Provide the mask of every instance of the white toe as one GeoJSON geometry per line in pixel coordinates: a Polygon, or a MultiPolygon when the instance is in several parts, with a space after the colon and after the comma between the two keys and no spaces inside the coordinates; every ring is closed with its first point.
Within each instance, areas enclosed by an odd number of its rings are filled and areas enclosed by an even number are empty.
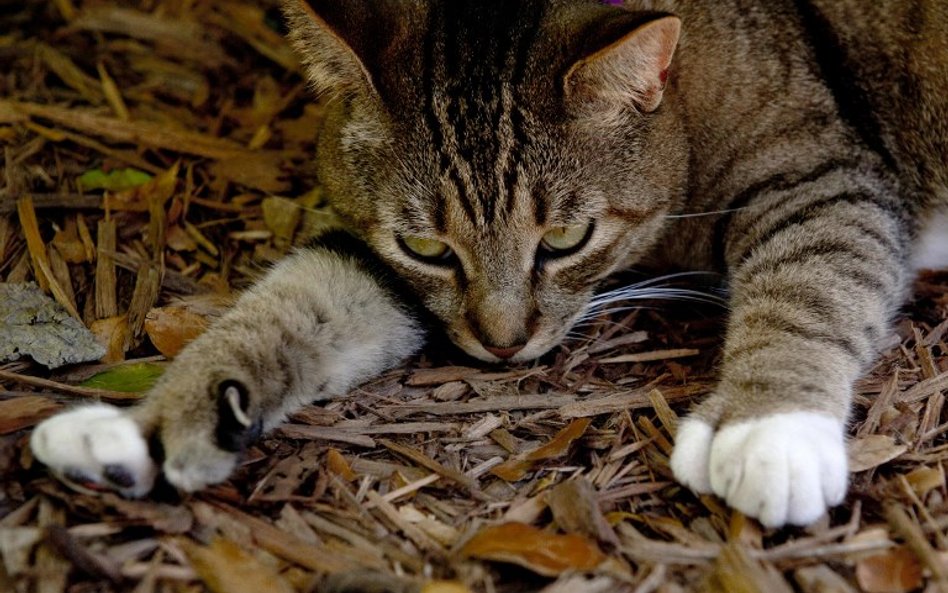
{"type": "Polygon", "coordinates": [[[101,485],[117,490],[125,496],[136,497],[146,495],[153,486],[157,470],[149,455],[147,444],[137,424],[117,408],[101,404],[77,408],[57,415],[39,424],[32,434],[30,444],[35,457],[60,477],[101,485]]]}
{"type": "Polygon", "coordinates": [[[758,519],[766,526],[775,527],[789,523],[804,525],[814,522],[831,506],[841,502],[846,490],[847,472],[842,422],[825,415],[808,412],[798,412],[776,415],[726,426],[719,431],[712,442],[710,460],[710,487],[732,507],[758,519]]]}
{"type": "Polygon", "coordinates": [[[675,439],[675,445],[670,461],[670,465],[675,478],[682,484],[697,493],[708,493],[712,492],[709,477],[709,461],[712,439],[714,435],[712,427],[706,423],[697,419],[687,418],[679,423],[675,439]]]}

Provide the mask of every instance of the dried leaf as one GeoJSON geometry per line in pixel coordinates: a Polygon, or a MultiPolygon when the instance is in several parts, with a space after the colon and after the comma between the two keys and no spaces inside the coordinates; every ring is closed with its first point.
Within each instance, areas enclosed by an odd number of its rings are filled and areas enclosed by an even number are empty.
{"type": "Polygon", "coordinates": [[[566,454],[571,444],[583,435],[591,422],[590,418],[574,420],[562,430],[548,443],[526,454],[510,460],[492,469],[491,473],[509,482],[521,480],[537,461],[559,458],[566,454]]]}
{"type": "Polygon", "coordinates": [[[98,320],[93,322],[90,329],[95,336],[98,342],[106,348],[106,353],[101,360],[105,364],[120,362],[125,359],[125,353],[129,345],[131,336],[127,315],[121,315],[98,320]]]}
{"type": "Polygon", "coordinates": [[[47,397],[37,396],[22,396],[0,401],[0,435],[6,435],[34,425],[52,414],[61,408],[60,404],[47,397]]]}
{"type": "Polygon", "coordinates": [[[151,388],[160,376],[164,373],[165,367],[158,364],[141,362],[132,364],[124,364],[95,375],[79,384],[83,387],[102,389],[119,392],[144,392],[151,388]]]}
{"type": "Polygon", "coordinates": [[[873,434],[850,441],[848,448],[850,472],[855,473],[878,467],[898,457],[909,449],[906,445],[898,444],[892,436],[873,434]]]}
{"type": "Polygon", "coordinates": [[[331,449],[327,452],[326,459],[326,467],[332,472],[347,481],[352,481],[358,477],[344,457],[337,449],[331,449]]]}
{"type": "Polygon", "coordinates": [[[289,199],[277,197],[268,197],[262,203],[262,209],[265,223],[274,236],[276,245],[281,248],[289,245],[299,224],[301,217],[301,211],[298,205],[289,199]]]}
{"type": "Polygon", "coordinates": [[[773,566],[753,559],[749,556],[745,547],[733,542],[723,547],[716,561],[713,569],[708,575],[705,585],[701,590],[710,593],[792,593],[793,589],[773,566]]]}
{"type": "Polygon", "coordinates": [[[42,540],[43,534],[41,529],[34,527],[5,527],[0,529],[0,555],[7,573],[12,576],[16,576],[29,570],[31,566],[30,558],[36,545],[42,540]]]}
{"type": "Polygon", "coordinates": [[[219,538],[211,542],[209,546],[199,546],[188,540],[179,540],[181,545],[198,575],[213,593],[295,593],[295,589],[278,573],[270,566],[266,565],[231,541],[219,538]]]}
{"type": "Polygon", "coordinates": [[[209,168],[212,174],[242,185],[268,193],[279,193],[288,191],[291,186],[282,167],[283,161],[283,155],[265,151],[248,151],[228,157],[213,163],[209,168]]]}
{"type": "Polygon", "coordinates": [[[589,480],[583,477],[563,482],[552,489],[547,496],[547,501],[557,524],[562,530],[571,533],[576,533],[594,538],[601,543],[619,547],[619,540],[601,512],[597,498],[595,488],[589,480]]]}
{"type": "Polygon", "coordinates": [[[470,590],[462,583],[455,581],[433,581],[424,585],[419,593],[470,593],[470,590]]]}
{"type": "Polygon", "coordinates": [[[174,305],[151,309],[146,315],[143,328],[154,346],[165,356],[173,359],[186,345],[204,332],[208,324],[208,319],[204,316],[197,313],[187,306],[174,305]]]}
{"type": "Polygon", "coordinates": [[[905,478],[911,487],[920,498],[924,499],[932,490],[943,488],[945,484],[945,477],[943,465],[940,464],[935,467],[919,467],[906,474],[905,478]]]}
{"type": "Polygon", "coordinates": [[[254,502],[259,501],[265,501],[269,502],[290,500],[298,496],[301,485],[318,469],[320,462],[316,443],[311,442],[305,444],[299,452],[281,459],[256,486],[250,500],[254,502]]]}
{"type": "Polygon", "coordinates": [[[923,581],[922,568],[917,558],[906,547],[900,547],[878,554],[866,557],[858,561],[856,565],[856,579],[861,589],[867,593],[908,593],[920,587],[923,581]]]}
{"type": "Polygon", "coordinates": [[[856,593],[855,589],[841,576],[825,565],[818,565],[816,566],[801,568],[795,571],[794,578],[804,593],[856,593]]]}
{"type": "Polygon", "coordinates": [[[102,94],[97,85],[95,80],[80,69],[71,58],[51,46],[44,44],[38,44],[37,52],[44,62],[64,83],[78,92],[86,99],[93,103],[101,102],[102,94]]]}
{"type": "Polygon", "coordinates": [[[159,532],[169,534],[180,534],[188,532],[194,526],[194,517],[188,507],[179,505],[156,503],[151,501],[127,500],[111,493],[105,493],[100,496],[104,501],[128,519],[146,524],[159,532]]]}
{"type": "Polygon", "coordinates": [[[526,524],[518,523],[508,523],[483,529],[464,545],[460,552],[461,557],[476,558],[517,564],[544,576],[557,576],[567,571],[591,571],[603,564],[608,558],[595,544],[584,537],[572,534],[564,535],[546,532],[526,524]]]}
{"type": "Polygon", "coordinates": [[[52,267],[42,235],[41,235],[32,197],[27,196],[17,200],[16,205],[21,228],[26,242],[33,268],[34,277],[42,290],[50,292],[58,303],[64,307],[68,313],[76,319],[81,319],[69,294],[60,283],[52,271],[52,267]]]}
{"type": "Polygon", "coordinates": [[[63,229],[57,230],[51,243],[56,249],[67,263],[74,264],[89,262],[93,260],[80,237],[76,222],[76,219],[69,219],[63,229]]]}

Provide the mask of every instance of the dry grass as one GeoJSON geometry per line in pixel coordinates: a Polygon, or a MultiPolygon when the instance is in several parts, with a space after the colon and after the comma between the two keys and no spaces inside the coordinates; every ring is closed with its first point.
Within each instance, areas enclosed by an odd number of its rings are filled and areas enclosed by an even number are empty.
{"type": "Polygon", "coordinates": [[[0,365],[0,591],[103,592],[420,591],[548,591],[876,591],[947,590],[948,515],[944,466],[948,448],[944,403],[948,385],[948,276],[924,277],[884,353],[859,387],[851,443],[854,472],[847,502],[813,528],[764,531],[709,497],[695,498],[672,482],[667,461],[678,415],[711,388],[723,321],[717,311],[665,307],[599,319],[579,338],[535,364],[510,369],[479,367],[453,355],[425,356],[322,408],[313,405],[253,448],[237,474],[225,484],[182,499],[166,488],[144,502],[67,489],[32,462],[27,446],[30,427],[62,406],[92,398],[135,399],[137,394],[78,384],[99,370],[120,368],[124,361],[160,361],[186,338],[178,329],[195,327],[288,247],[293,238],[323,221],[310,163],[319,108],[310,105],[294,59],[281,39],[273,1],[146,0],[140,3],[0,0],[0,280],[34,280],[109,345],[106,362],[48,371],[27,361],[0,365]],[[156,176],[153,181],[128,192],[81,191],[76,179],[89,170],[130,167],[156,176]]]}

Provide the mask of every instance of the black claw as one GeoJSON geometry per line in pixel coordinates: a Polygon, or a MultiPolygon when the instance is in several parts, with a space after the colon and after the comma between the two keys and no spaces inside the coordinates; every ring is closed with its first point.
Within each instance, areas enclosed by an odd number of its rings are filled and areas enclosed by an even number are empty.
{"type": "Polygon", "coordinates": [[[68,468],[63,471],[63,477],[69,481],[81,485],[95,483],[96,481],[88,475],[74,468],[68,468]]]}
{"type": "Polygon", "coordinates": [[[135,480],[133,475],[124,467],[118,464],[111,464],[104,466],[103,476],[113,484],[121,488],[132,488],[135,484],[135,480]]]}
{"type": "Polygon", "coordinates": [[[220,383],[216,389],[218,401],[218,420],[215,435],[218,447],[226,451],[238,453],[243,451],[251,443],[259,437],[262,431],[262,423],[260,419],[253,420],[250,408],[248,391],[242,383],[230,380],[220,383]],[[236,390],[237,398],[228,397],[228,390],[236,390]]]}

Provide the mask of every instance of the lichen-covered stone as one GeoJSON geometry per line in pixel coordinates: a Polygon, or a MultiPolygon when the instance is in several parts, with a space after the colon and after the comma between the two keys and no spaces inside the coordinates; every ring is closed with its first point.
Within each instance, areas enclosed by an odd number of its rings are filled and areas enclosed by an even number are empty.
{"type": "Polygon", "coordinates": [[[93,335],[81,322],[70,316],[64,308],[41,291],[34,283],[20,284],[0,283],[0,362],[16,360],[24,356],[30,356],[37,362],[50,368],[56,368],[68,364],[97,360],[105,354],[105,348],[95,340],[93,335]]]}

